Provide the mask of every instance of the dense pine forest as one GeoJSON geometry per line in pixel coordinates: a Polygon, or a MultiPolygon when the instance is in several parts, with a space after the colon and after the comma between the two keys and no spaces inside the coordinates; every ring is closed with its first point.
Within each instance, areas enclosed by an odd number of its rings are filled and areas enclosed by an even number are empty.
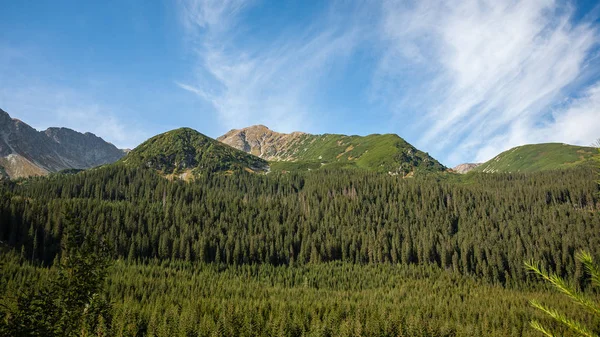
{"type": "Polygon", "coordinates": [[[105,257],[111,262],[103,286],[108,307],[85,327],[87,335],[147,336],[536,336],[527,323],[536,314],[526,302],[534,296],[565,310],[577,312],[570,303],[552,293],[524,270],[524,260],[535,259],[587,292],[588,281],[582,265],[573,258],[580,248],[600,256],[600,221],[597,170],[589,165],[562,171],[455,175],[446,173],[419,175],[409,178],[356,170],[321,170],[312,172],[256,174],[242,171],[231,173],[203,173],[190,182],[166,179],[153,170],[116,164],[96,169],[0,183],[0,240],[2,244],[2,274],[0,282],[5,310],[3,325],[15,319],[10,313],[24,289],[39,289],[65,271],[65,238],[69,227],[76,226],[83,236],[101,240],[105,257]]]}

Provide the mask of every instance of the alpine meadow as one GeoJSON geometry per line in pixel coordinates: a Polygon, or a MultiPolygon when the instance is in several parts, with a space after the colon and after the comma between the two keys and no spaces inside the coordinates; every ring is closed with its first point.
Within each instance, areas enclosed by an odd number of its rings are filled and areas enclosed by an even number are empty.
{"type": "Polygon", "coordinates": [[[336,336],[453,337],[600,336],[600,57],[600,4],[584,1],[389,1],[347,2],[343,1],[189,0],[161,3],[138,1],[99,3],[62,0],[55,2],[0,2],[0,12],[7,14],[0,24],[0,213],[0,337],[43,336],[91,337],[336,336]]]}

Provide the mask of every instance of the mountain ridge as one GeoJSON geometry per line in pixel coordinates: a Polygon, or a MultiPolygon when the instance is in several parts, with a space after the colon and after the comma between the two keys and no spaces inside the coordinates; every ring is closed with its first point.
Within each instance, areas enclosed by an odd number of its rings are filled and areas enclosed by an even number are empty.
{"type": "Polygon", "coordinates": [[[81,133],[71,129],[62,127],[50,127],[43,131],[38,131],[21,120],[12,117],[5,111],[0,108],[0,166],[5,177],[14,178],[44,175],[66,169],[84,169],[117,161],[125,154],[112,144],[89,132],[81,133]]]}
{"type": "Polygon", "coordinates": [[[271,162],[271,167],[276,170],[318,169],[322,167],[333,167],[356,168],[406,175],[419,171],[427,170],[432,171],[444,171],[445,167],[426,153],[419,150],[395,134],[374,134],[365,136],[332,134],[325,134],[315,135],[302,132],[282,133],[274,131],[263,125],[255,125],[240,129],[233,129],[221,136],[217,140],[242,151],[256,155],[271,162]]]}
{"type": "MultiPolygon", "coordinates": [[[[0,109],[0,178],[14,178],[45,175],[49,173],[72,169],[79,170],[115,162],[127,157],[131,153],[135,156],[139,147],[148,141],[162,135],[176,133],[187,134],[197,146],[178,149],[184,153],[192,149],[187,159],[172,157],[174,167],[160,166],[169,162],[168,154],[153,164],[161,163],[157,169],[176,172],[201,162],[210,166],[210,170],[218,171],[243,168],[253,172],[313,170],[325,167],[363,169],[407,176],[424,171],[445,171],[445,167],[427,153],[419,150],[395,134],[373,134],[365,136],[334,134],[311,134],[303,132],[279,133],[261,124],[239,129],[232,129],[215,140],[189,128],[179,128],[153,137],[132,150],[119,148],[90,132],[83,133],[64,127],[50,127],[43,131],[38,131],[21,120],[10,116],[6,111],[0,109]],[[217,148],[214,158],[201,156],[204,144],[209,149],[217,148]],[[241,156],[215,144],[223,144],[257,158],[241,156]],[[218,158],[223,159],[223,163],[215,162],[218,158]]],[[[558,143],[543,143],[518,146],[501,153],[486,163],[464,163],[447,170],[457,173],[480,172],[486,173],[507,172],[530,172],[542,170],[569,168],[585,163],[598,152],[594,148],[558,143]]],[[[174,149],[162,144],[164,150],[168,152],[174,149]]]]}

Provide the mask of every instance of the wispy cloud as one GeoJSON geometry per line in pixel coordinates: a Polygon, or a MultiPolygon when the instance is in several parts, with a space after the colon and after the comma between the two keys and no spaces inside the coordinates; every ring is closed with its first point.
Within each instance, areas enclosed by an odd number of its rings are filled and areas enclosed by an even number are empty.
{"type": "Polygon", "coordinates": [[[174,13],[184,32],[173,39],[183,38],[186,56],[172,48],[172,27],[162,30],[170,43],[144,41],[131,53],[96,52],[84,40],[49,25],[49,34],[19,28],[11,32],[19,37],[0,39],[0,107],[36,127],[63,126],[95,133],[120,146],[134,146],[151,134],[173,126],[192,125],[213,136],[230,129],[260,123],[281,131],[364,133],[369,132],[395,132],[448,165],[489,159],[502,150],[525,143],[554,141],[587,144],[599,137],[600,37],[600,5],[591,11],[578,8],[575,0],[409,0],[268,2],[263,0],[177,0],[177,11],[164,11],[167,16],[174,13]],[[136,60],[141,54],[149,58],[136,67],[114,67],[126,60],[136,60]],[[56,36],[46,42],[45,36],[56,36]],[[91,53],[83,58],[81,52],[91,53]]]}
{"type": "Polygon", "coordinates": [[[498,135],[489,141],[489,145],[485,145],[478,149],[476,160],[483,161],[498,154],[498,144],[503,144],[503,149],[529,143],[554,142],[560,141],[569,144],[577,144],[589,146],[600,137],[600,83],[596,83],[578,98],[569,100],[561,106],[553,109],[546,121],[537,122],[525,119],[514,121],[509,127],[509,131],[498,135]]]}
{"type": "Polygon", "coordinates": [[[591,50],[598,42],[598,32],[594,27],[584,23],[572,23],[570,8],[553,1],[542,0],[522,1],[484,1],[468,0],[450,3],[434,0],[417,2],[385,2],[382,25],[383,39],[389,45],[374,78],[374,87],[378,90],[403,92],[394,78],[412,71],[414,81],[394,103],[396,111],[422,111],[425,123],[418,125],[422,134],[418,145],[446,155],[450,164],[474,158],[479,161],[486,160],[508,147],[534,141],[568,141],[588,143],[598,135],[591,135],[600,126],[600,116],[594,90],[581,101],[573,102],[573,108],[559,109],[551,108],[569,96],[564,90],[581,77],[591,50]],[[588,122],[589,134],[574,136],[571,132],[575,114],[580,122],[588,122]],[[549,126],[540,126],[540,121],[552,119],[552,128],[565,131],[556,133],[542,132],[549,126]],[[578,105],[586,106],[584,113],[578,105]]]}
{"type": "Polygon", "coordinates": [[[213,105],[224,127],[238,127],[254,123],[265,123],[285,132],[303,127],[327,111],[313,111],[319,107],[312,100],[332,64],[360,48],[367,48],[378,65],[372,69],[360,69],[372,75],[370,95],[373,106],[389,109],[400,134],[417,140],[416,145],[439,156],[449,165],[468,160],[486,160],[506,148],[529,142],[558,141],[588,143],[600,135],[591,135],[600,123],[600,117],[594,109],[593,90],[580,100],[568,99],[574,94],[570,90],[581,91],[582,77],[600,39],[596,27],[583,21],[574,22],[569,4],[549,0],[513,1],[490,1],[468,0],[449,3],[441,0],[371,2],[371,9],[331,11],[301,30],[280,33],[270,42],[261,41],[257,44],[240,43],[246,28],[242,19],[244,12],[255,3],[242,0],[219,1],[182,1],[182,20],[198,61],[193,78],[175,83],[213,105]],[[587,112],[576,114],[593,127],[585,136],[569,136],[568,132],[578,105],[589,104],[587,112]],[[551,122],[557,130],[564,127],[564,132],[542,132],[551,122]],[[374,16],[372,8],[380,10],[374,16]],[[345,22],[339,17],[350,17],[345,22]]]}
{"type": "Polygon", "coordinates": [[[254,123],[263,123],[282,131],[291,131],[309,127],[312,117],[322,112],[312,110],[314,94],[318,91],[320,82],[326,75],[326,70],[350,54],[360,39],[360,30],[343,26],[335,12],[327,13],[307,26],[289,28],[292,32],[280,32],[271,42],[263,41],[255,46],[242,43],[239,34],[239,16],[253,4],[247,1],[183,1],[181,8],[183,22],[198,61],[193,79],[177,81],[176,85],[197,95],[211,104],[218,114],[222,125],[227,128],[241,127],[254,123]]]}

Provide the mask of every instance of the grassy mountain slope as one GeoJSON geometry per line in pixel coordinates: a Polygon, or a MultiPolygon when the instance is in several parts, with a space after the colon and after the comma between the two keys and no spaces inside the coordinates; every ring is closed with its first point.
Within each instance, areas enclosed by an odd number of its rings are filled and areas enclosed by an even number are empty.
{"type": "MultiPolygon", "coordinates": [[[[382,135],[376,134],[365,136],[348,136],[335,134],[313,135],[302,135],[297,144],[289,149],[290,158],[298,166],[312,166],[316,168],[323,166],[333,167],[358,168],[376,171],[381,171],[406,174],[416,170],[431,170],[438,171],[443,169],[442,165],[427,154],[418,150],[398,136],[393,134],[386,134],[382,135]]],[[[295,167],[289,161],[280,167],[295,167]]],[[[275,163],[274,170],[278,167],[275,163]]]]}
{"type": "Polygon", "coordinates": [[[167,175],[185,175],[189,173],[214,172],[240,170],[255,171],[265,171],[268,167],[266,161],[230,147],[189,128],[181,128],[160,134],[149,139],[127,154],[120,162],[130,166],[143,166],[153,168],[167,175]]]}
{"type": "Polygon", "coordinates": [[[598,153],[597,148],[577,146],[559,143],[544,143],[542,144],[534,144],[519,146],[506,151],[500,154],[494,158],[473,169],[472,172],[484,172],[488,173],[505,172],[529,172],[558,169],[565,169],[589,162],[592,157],[598,153]]]}
{"type": "Polygon", "coordinates": [[[271,170],[300,170],[315,169],[327,167],[356,168],[377,171],[404,174],[417,171],[443,171],[444,166],[424,152],[420,151],[395,134],[374,134],[366,136],[350,136],[335,134],[312,135],[298,132],[290,134],[285,134],[274,132],[263,126],[254,126],[244,129],[231,131],[218,139],[223,142],[246,152],[254,154],[271,161],[271,170]]]}

